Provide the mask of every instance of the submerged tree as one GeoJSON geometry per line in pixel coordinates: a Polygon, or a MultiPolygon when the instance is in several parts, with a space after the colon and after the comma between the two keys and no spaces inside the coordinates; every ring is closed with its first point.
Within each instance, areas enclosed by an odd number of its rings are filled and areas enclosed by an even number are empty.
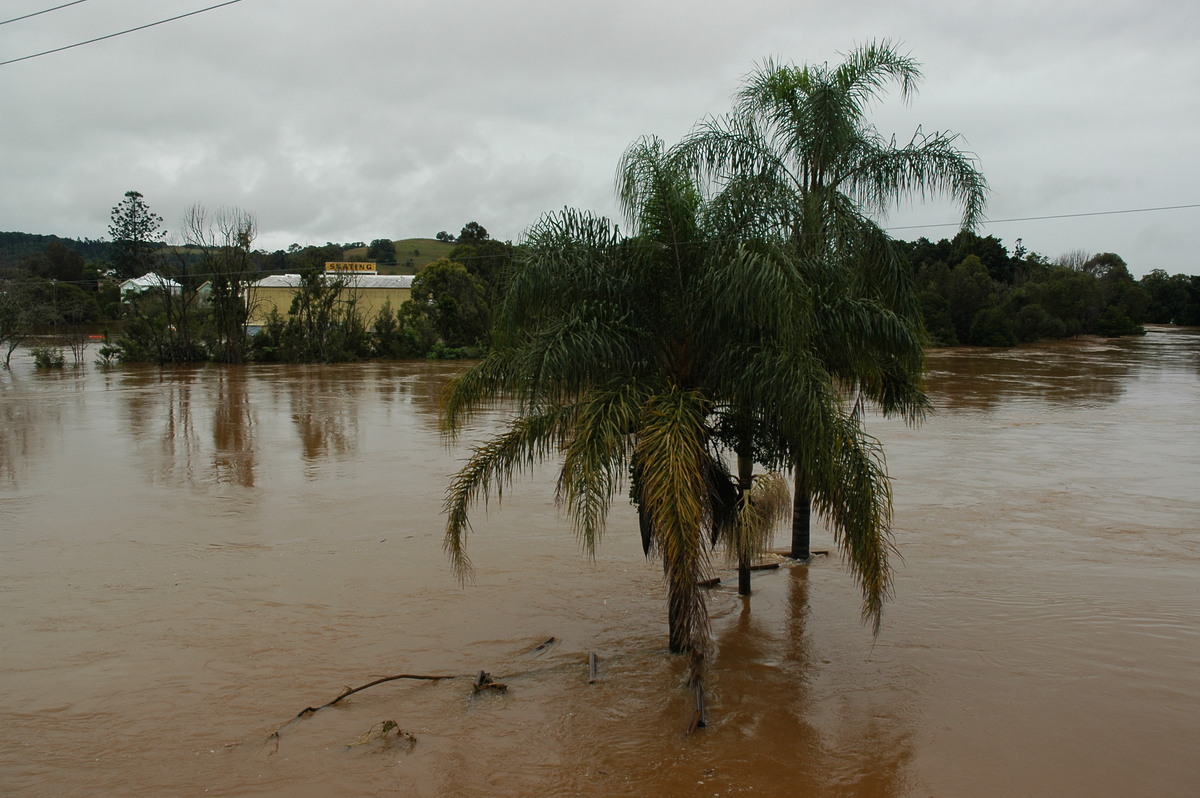
{"type": "MultiPolygon", "coordinates": [[[[840,312],[820,314],[813,320],[831,322],[816,334],[815,356],[850,390],[883,409],[917,419],[927,403],[920,387],[924,352],[910,343],[922,335],[920,305],[902,255],[874,218],[905,199],[942,194],[962,204],[964,228],[980,221],[988,189],[972,155],[959,149],[957,134],[916,132],[906,144],[883,136],[868,122],[866,113],[890,85],[896,86],[903,101],[912,96],[921,77],[918,63],[886,41],[854,49],[837,67],[824,64],[799,67],[767,61],[747,77],[730,115],[704,121],[675,151],[675,157],[715,183],[720,192],[714,200],[734,226],[759,234],[783,236],[806,285],[827,285],[833,301],[875,305],[895,322],[896,340],[854,338],[840,325],[840,312]]],[[[792,557],[807,559],[810,504],[814,488],[803,468],[796,467],[792,557]]]]}
{"type": "Polygon", "coordinates": [[[468,509],[476,499],[501,492],[514,475],[537,461],[561,455],[557,494],[587,552],[592,552],[602,536],[610,503],[625,482],[638,509],[644,551],[662,559],[667,586],[670,648],[692,654],[692,678],[699,682],[708,645],[708,619],[700,583],[707,570],[709,549],[735,521],[746,487],[734,480],[724,462],[732,442],[761,462],[798,462],[813,482],[815,500],[845,545],[848,560],[862,587],[864,616],[877,625],[890,574],[887,558],[891,498],[878,444],[866,434],[814,349],[820,330],[810,321],[819,315],[828,287],[806,282],[781,240],[733,240],[716,220],[719,209],[704,201],[692,176],[669,158],[660,141],[648,138],[627,150],[619,175],[619,193],[635,234],[627,239],[606,219],[572,209],[545,216],[531,229],[493,319],[493,347],[488,357],[451,383],[442,420],[449,433],[459,432],[474,413],[497,403],[511,403],[517,413],[500,434],[478,446],[448,487],[446,548],[460,577],[471,571],[464,544],[470,528],[468,509]]]}
{"type": "Polygon", "coordinates": [[[255,273],[252,246],[257,233],[257,222],[253,213],[237,208],[221,208],[213,216],[200,204],[190,207],[183,220],[184,249],[180,251],[181,257],[188,260],[196,258],[200,278],[206,277],[210,287],[207,302],[212,317],[207,334],[210,357],[218,362],[243,363],[250,347],[246,327],[252,309],[247,300],[247,288],[255,273]]]}
{"type": "Polygon", "coordinates": [[[37,289],[38,285],[27,279],[0,279],[0,345],[3,349],[3,368],[8,369],[14,351],[41,326],[49,326],[55,323],[56,315],[52,304],[44,299],[37,289]]]}

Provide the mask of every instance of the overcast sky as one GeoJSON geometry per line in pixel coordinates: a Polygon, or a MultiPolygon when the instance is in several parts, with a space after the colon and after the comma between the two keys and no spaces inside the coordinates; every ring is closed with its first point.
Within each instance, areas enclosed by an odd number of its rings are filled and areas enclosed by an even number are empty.
{"type": "MultiPolygon", "coordinates": [[[[476,219],[496,238],[518,240],[540,214],[569,205],[614,215],[613,173],[624,147],[647,133],[675,142],[702,116],[725,112],[742,76],[766,56],[798,63],[837,61],[840,53],[874,39],[892,38],[923,64],[924,84],[910,106],[892,95],[871,114],[879,130],[907,140],[917,126],[960,133],[993,187],[985,233],[1054,257],[1069,251],[1118,252],[1137,277],[1154,268],[1197,274],[1200,264],[1191,236],[1200,225],[1200,207],[1031,221],[1004,220],[1200,204],[1200,4],[1192,0],[1048,0],[818,3],[805,0],[540,2],[529,0],[243,0],[227,7],[82,47],[0,67],[0,230],[99,238],[106,236],[110,210],[130,188],[140,191],[173,232],[188,206],[240,207],[258,216],[258,247],[271,250],[299,244],[432,236],[476,219]]],[[[92,0],[0,27],[0,62],[202,9],[220,0],[92,0]]],[[[898,209],[885,221],[902,238],[953,236],[958,211],[945,203],[898,209]]],[[[3,0],[0,21],[61,4],[62,0],[3,0]]]]}

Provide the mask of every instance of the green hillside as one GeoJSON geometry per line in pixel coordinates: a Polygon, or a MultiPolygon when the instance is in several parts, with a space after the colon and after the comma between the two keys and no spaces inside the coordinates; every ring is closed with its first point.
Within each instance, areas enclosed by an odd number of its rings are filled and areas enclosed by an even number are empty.
{"type": "MultiPolygon", "coordinates": [[[[416,274],[429,263],[449,255],[456,245],[452,242],[445,242],[430,238],[412,238],[408,239],[393,240],[398,262],[394,264],[378,263],[379,274],[416,274]]],[[[367,247],[345,250],[346,260],[366,260],[367,247]]]]}

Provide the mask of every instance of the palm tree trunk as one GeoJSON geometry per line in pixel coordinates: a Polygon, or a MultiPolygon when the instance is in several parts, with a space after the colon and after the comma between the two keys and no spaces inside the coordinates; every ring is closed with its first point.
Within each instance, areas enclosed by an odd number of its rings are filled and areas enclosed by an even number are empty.
{"type": "Polygon", "coordinates": [[[795,486],[793,504],[792,533],[790,557],[797,560],[807,561],[810,557],[811,503],[811,498],[798,466],[795,470],[795,486]]]}
{"type": "MultiPolygon", "coordinates": [[[[738,553],[738,595],[749,596],[751,592],[751,564],[747,545],[740,545],[738,553]]],[[[751,455],[739,453],[737,457],[738,475],[738,483],[743,496],[747,495],[751,489],[753,477],[753,460],[751,455]]]]}

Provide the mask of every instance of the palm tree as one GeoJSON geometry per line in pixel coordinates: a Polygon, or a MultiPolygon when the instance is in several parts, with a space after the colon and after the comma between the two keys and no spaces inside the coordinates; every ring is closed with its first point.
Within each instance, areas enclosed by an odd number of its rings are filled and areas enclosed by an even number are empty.
{"type": "MultiPolygon", "coordinates": [[[[728,116],[706,120],[674,150],[673,157],[715,183],[720,192],[713,203],[723,208],[724,218],[758,234],[785,237],[808,284],[827,284],[827,299],[844,307],[827,309],[815,321],[821,361],[850,391],[888,413],[899,413],[916,422],[928,405],[921,388],[923,328],[910,276],[889,235],[872,219],[904,200],[944,194],[962,206],[962,226],[969,229],[981,220],[988,187],[972,154],[960,150],[957,134],[916,132],[905,145],[883,136],[867,121],[867,110],[894,84],[903,102],[911,99],[922,76],[917,62],[886,41],[854,49],[835,67],[824,64],[799,67],[767,61],[748,75],[728,116]],[[861,308],[870,303],[877,319],[886,319],[896,336],[856,340],[842,324],[846,312],[861,308]]],[[[797,464],[792,557],[808,558],[809,504],[815,488],[809,475],[797,464]]]]}
{"type": "Polygon", "coordinates": [[[811,353],[816,331],[808,322],[819,300],[776,242],[739,242],[720,235],[692,177],[670,160],[660,140],[644,139],[626,151],[618,177],[619,194],[636,234],[628,238],[606,219],[571,209],[545,216],[531,229],[495,314],[490,355],[450,384],[443,408],[443,427],[453,435],[477,411],[503,402],[516,412],[504,431],[478,446],[447,488],[445,546],[460,578],[471,573],[465,546],[472,502],[503,491],[515,474],[546,458],[561,457],[556,496],[589,554],[599,543],[613,497],[625,482],[638,509],[644,550],[662,559],[667,586],[670,649],[692,654],[692,678],[699,682],[708,645],[708,619],[699,583],[706,573],[709,548],[735,518],[742,495],[723,462],[730,441],[741,441],[759,462],[798,462],[812,477],[817,504],[846,543],[850,563],[862,587],[864,616],[877,624],[890,573],[887,561],[890,491],[877,443],[866,435],[821,361],[811,353]]]}

